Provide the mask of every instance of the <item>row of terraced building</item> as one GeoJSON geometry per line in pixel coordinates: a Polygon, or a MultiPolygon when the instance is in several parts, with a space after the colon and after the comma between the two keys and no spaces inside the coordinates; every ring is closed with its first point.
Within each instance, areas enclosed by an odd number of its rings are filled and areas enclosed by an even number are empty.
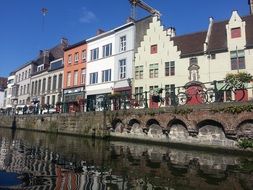
{"type": "MultiPolygon", "coordinates": [[[[137,99],[142,98],[131,94],[145,94],[149,97],[156,89],[166,89],[161,92],[164,98],[178,86],[185,86],[191,84],[202,84],[216,80],[223,80],[228,73],[247,72],[253,75],[253,17],[251,9],[251,14],[246,16],[240,16],[237,11],[233,11],[230,19],[216,22],[213,18],[209,18],[209,28],[204,31],[178,36],[174,27],[167,28],[163,26],[159,17],[155,16],[149,16],[140,20],[128,19],[127,23],[108,31],[98,30],[95,36],[70,45],[66,39],[61,39],[61,43],[50,49],[41,51],[37,57],[13,71],[8,78],[8,85],[6,89],[4,107],[12,109],[22,105],[35,106],[51,105],[55,107],[61,107],[61,111],[68,112],[98,111],[105,95],[115,95],[120,94],[131,99],[137,99]]],[[[249,101],[253,96],[253,90],[247,90],[245,98],[249,101]]],[[[158,107],[151,97],[148,102],[149,107],[158,107]]],[[[163,106],[170,106],[171,102],[167,101],[163,106]]],[[[139,107],[144,107],[144,104],[139,104],[139,107]]],[[[253,2],[249,1],[251,8],[253,2]]],[[[120,109],[119,106],[112,109],[120,109]]]]}

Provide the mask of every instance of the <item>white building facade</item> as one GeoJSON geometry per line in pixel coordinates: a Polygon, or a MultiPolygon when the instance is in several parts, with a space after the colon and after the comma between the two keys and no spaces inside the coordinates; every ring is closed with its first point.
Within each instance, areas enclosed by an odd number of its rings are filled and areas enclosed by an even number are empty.
{"type": "MultiPolygon", "coordinates": [[[[171,94],[176,94],[183,89],[176,88],[182,86],[186,89],[193,84],[199,85],[203,88],[208,88],[213,87],[211,82],[215,81],[223,80],[228,73],[248,72],[253,75],[253,55],[252,51],[253,47],[253,15],[241,17],[234,10],[231,17],[228,21],[216,22],[211,18],[208,31],[194,33],[181,36],[175,36],[175,30],[171,28],[165,30],[160,21],[157,17],[153,17],[153,21],[150,26],[135,56],[133,89],[133,93],[137,94],[135,98],[139,106],[144,107],[146,102],[148,107],[158,107],[159,101],[154,101],[153,96],[160,94],[164,99],[162,106],[171,105],[171,94]]],[[[249,88],[246,93],[245,100],[252,99],[252,89],[249,88]]],[[[248,86],[252,87],[251,82],[248,86]]],[[[226,100],[225,94],[223,99],[226,100]]],[[[192,98],[193,103],[196,101],[192,98]]],[[[194,88],[200,90],[195,86],[194,88]]]]}
{"type": "Polygon", "coordinates": [[[89,39],[87,41],[88,46],[87,55],[88,62],[87,63],[86,88],[87,102],[87,111],[95,111],[96,109],[100,109],[99,106],[103,100],[104,95],[114,94],[114,92],[121,93],[129,93],[131,89],[127,81],[128,78],[132,78],[132,70],[134,50],[134,38],[135,30],[134,23],[131,22],[124,25],[89,39]]]}
{"type": "Polygon", "coordinates": [[[12,100],[14,101],[14,105],[16,106],[19,105],[21,106],[30,104],[30,86],[31,74],[33,67],[33,63],[31,62],[29,62],[22,67],[15,71],[15,83],[13,87],[12,96],[12,100]]]}
{"type": "Polygon", "coordinates": [[[13,85],[14,87],[15,81],[15,72],[14,72],[10,73],[10,74],[8,78],[6,93],[4,108],[6,109],[10,109],[10,110],[14,109],[14,103],[12,99],[13,85]]]}

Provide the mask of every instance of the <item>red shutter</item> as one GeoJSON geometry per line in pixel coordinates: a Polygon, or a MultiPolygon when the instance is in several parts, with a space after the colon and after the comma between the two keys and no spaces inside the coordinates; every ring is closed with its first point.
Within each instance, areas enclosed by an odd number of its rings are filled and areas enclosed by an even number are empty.
{"type": "Polygon", "coordinates": [[[153,54],[157,53],[157,45],[152,45],[151,48],[151,54],[153,54]]]}
{"type": "Polygon", "coordinates": [[[237,38],[241,37],[241,28],[235,28],[231,29],[231,38],[237,38]]]}

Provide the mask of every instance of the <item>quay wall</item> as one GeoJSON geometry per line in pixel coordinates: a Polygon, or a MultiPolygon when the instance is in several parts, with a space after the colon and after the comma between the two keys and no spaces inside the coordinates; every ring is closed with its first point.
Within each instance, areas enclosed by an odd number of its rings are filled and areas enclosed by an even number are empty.
{"type": "Polygon", "coordinates": [[[172,143],[198,146],[221,147],[231,149],[238,149],[238,143],[240,139],[253,139],[253,107],[250,102],[243,104],[223,104],[196,106],[191,107],[186,106],[170,108],[152,109],[141,109],[131,110],[109,111],[84,113],[64,114],[36,115],[0,116],[0,127],[15,127],[19,129],[39,131],[52,133],[65,134],[103,138],[107,137],[118,138],[130,141],[138,140],[159,143],[172,143]]]}

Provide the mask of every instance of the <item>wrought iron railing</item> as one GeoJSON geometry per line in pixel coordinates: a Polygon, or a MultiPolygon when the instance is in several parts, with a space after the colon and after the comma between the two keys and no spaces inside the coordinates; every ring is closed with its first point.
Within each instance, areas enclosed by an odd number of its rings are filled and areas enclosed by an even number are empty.
{"type": "MultiPolygon", "coordinates": [[[[217,102],[222,102],[235,101],[233,102],[248,101],[248,95],[247,91],[252,88],[241,82],[231,83],[222,80],[220,81],[216,81],[204,83],[197,82],[193,82],[188,84],[184,86],[180,86],[168,89],[160,88],[153,90],[143,92],[130,95],[126,94],[112,94],[110,95],[106,94],[99,97],[99,101],[93,102],[93,111],[113,110],[128,109],[148,108],[152,107],[164,107],[184,105],[191,104],[209,104],[217,102]]],[[[89,108],[89,105],[86,106],[89,108]]]]}

